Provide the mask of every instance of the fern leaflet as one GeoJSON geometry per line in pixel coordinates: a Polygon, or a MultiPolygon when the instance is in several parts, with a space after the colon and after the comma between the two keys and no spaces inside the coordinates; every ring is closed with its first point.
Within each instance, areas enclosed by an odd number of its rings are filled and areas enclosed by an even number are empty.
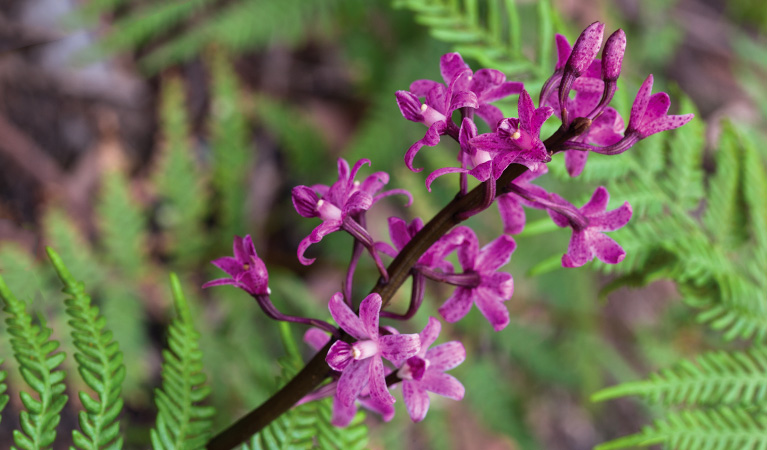
{"type": "Polygon", "coordinates": [[[175,274],[171,274],[171,288],[178,317],[173,320],[169,328],[169,348],[163,351],[164,361],[162,367],[162,388],[155,390],[155,400],[158,410],[156,426],[151,432],[151,439],[154,450],[171,450],[180,449],[191,450],[204,448],[211,430],[211,419],[215,412],[212,407],[200,405],[210,393],[210,389],[205,383],[206,377],[202,370],[202,355],[199,349],[199,334],[195,331],[187,301],[181,290],[180,282],[175,274]]]}
{"type": "Polygon", "coordinates": [[[81,391],[79,397],[85,410],[80,412],[79,420],[82,431],[73,430],[73,440],[76,446],[83,449],[122,448],[122,439],[119,435],[119,422],[117,418],[122,409],[121,385],[125,377],[125,370],[122,353],[117,342],[113,340],[111,332],[105,329],[105,319],[100,315],[97,307],[91,305],[91,298],[85,293],[83,283],[75,281],[57,253],[48,247],[47,252],[56,271],[65,287],[62,291],[71,296],[65,300],[67,315],[71,317],[70,323],[75,347],[80,350],[73,355],[78,363],[78,370],[84,381],[95,393],[95,398],[81,391]]]}
{"type": "MultiPolygon", "coordinates": [[[[3,419],[1,414],[7,404],[9,400],[9,396],[6,394],[7,386],[5,382],[7,378],[7,372],[4,370],[0,370],[0,421],[3,419]]],[[[0,357],[0,366],[5,361],[0,357]]]]}
{"type": "Polygon", "coordinates": [[[13,435],[16,445],[25,450],[49,449],[56,437],[56,428],[60,420],[60,414],[69,397],[63,393],[67,390],[64,384],[65,372],[57,369],[67,356],[62,352],[53,353],[59,348],[59,342],[51,339],[52,329],[46,327],[44,322],[39,325],[33,325],[31,316],[26,310],[26,305],[11,293],[4,281],[0,276],[0,295],[5,303],[4,310],[9,316],[6,320],[15,357],[19,363],[21,375],[28,385],[37,393],[39,400],[26,392],[19,393],[21,400],[26,409],[20,415],[22,431],[14,430],[13,435]]]}
{"type": "Polygon", "coordinates": [[[762,449],[767,447],[767,416],[762,411],[745,408],[733,408],[724,406],[716,408],[670,413],[664,419],[655,421],[653,425],[644,428],[642,432],[598,445],[594,450],[612,450],[663,443],[676,450],[743,450],[762,449]]]}

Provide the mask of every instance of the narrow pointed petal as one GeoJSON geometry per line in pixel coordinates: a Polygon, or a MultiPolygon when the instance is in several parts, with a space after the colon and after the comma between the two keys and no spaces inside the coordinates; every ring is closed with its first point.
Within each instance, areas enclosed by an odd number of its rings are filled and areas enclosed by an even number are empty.
{"type": "Polygon", "coordinates": [[[648,104],[653,83],[653,76],[649,75],[640,88],[634,101],[631,109],[629,123],[627,129],[627,131],[639,129],[648,104]]]}
{"type": "Polygon", "coordinates": [[[355,402],[350,405],[344,405],[342,401],[340,401],[338,396],[335,396],[333,402],[333,410],[331,424],[338,427],[345,427],[349,425],[357,412],[357,406],[355,402]]]}
{"type": "Polygon", "coordinates": [[[331,297],[329,304],[329,310],[332,317],[339,326],[353,337],[358,340],[368,339],[367,331],[362,321],[351,309],[346,303],[342,293],[338,292],[331,297]]]}
{"type": "Polygon", "coordinates": [[[411,240],[411,236],[408,230],[407,223],[403,219],[393,216],[388,218],[389,231],[392,242],[397,249],[402,249],[411,240]]]}
{"type": "Polygon", "coordinates": [[[423,138],[415,142],[406,152],[405,159],[406,166],[413,172],[419,172],[424,169],[420,168],[417,169],[413,167],[413,161],[417,153],[424,145],[433,147],[439,143],[441,135],[445,134],[447,127],[446,121],[437,121],[428,128],[427,132],[423,138]]]}
{"type": "Polygon", "coordinates": [[[428,176],[425,181],[425,185],[428,191],[431,192],[431,186],[434,181],[438,178],[444,175],[456,173],[469,173],[469,170],[458,167],[447,167],[438,169],[433,172],[428,176]]]}
{"type": "Polygon", "coordinates": [[[535,110],[531,124],[530,133],[535,136],[539,136],[541,128],[545,121],[552,116],[554,111],[552,107],[545,106],[535,110]]]}
{"type": "Polygon", "coordinates": [[[571,177],[576,177],[580,175],[585,167],[588,156],[588,151],[569,150],[564,152],[565,154],[565,163],[566,169],[568,173],[571,177]]]}
{"type": "Polygon", "coordinates": [[[325,332],[317,328],[309,328],[304,334],[303,341],[315,350],[318,350],[324,347],[330,340],[330,336],[325,332]]]}
{"type": "Polygon", "coordinates": [[[221,257],[210,262],[217,267],[231,276],[234,276],[244,270],[243,265],[247,260],[239,260],[233,257],[221,257]]]}
{"type": "Polygon", "coordinates": [[[532,98],[526,90],[523,90],[519,97],[518,104],[518,112],[519,120],[523,128],[528,130],[532,130],[533,122],[533,118],[535,114],[535,107],[532,98]]]}
{"type": "Polygon", "coordinates": [[[314,258],[308,259],[303,256],[305,252],[311,244],[320,242],[325,235],[341,229],[342,221],[326,221],[319,225],[305,238],[299,243],[297,254],[299,261],[304,265],[311,265],[315,260],[314,258]]]}
{"type": "Polygon", "coordinates": [[[504,299],[496,296],[489,290],[481,287],[474,290],[474,302],[482,314],[490,323],[495,331],[499,331],[505,328],[510,322],[508,310],[503,303],[504,299]]]}
{"type": "Polygon", "coordinates": [[[371,363],[376,359],[380,362],[380,358],[370,358],[357,361],[352,361],[344,371],[338,381],[337,392],[337,396],[342,405],[348,407],[352,406],[364,387],[368,385],[371,363]]]}
{"type": "Polygon", "coordinates": [[[441,86],[441,84],[435,81],[431,80],[421,79],[413,82],[409,87],[409,91],[415,95],[419,97],[426,97],[429,92],[433,89],[437,87],[441,86]]]}
{"type": "Polygon", "coordinates": [[[427,324],[424,328],[419,334],[421,348],[418,354],[422,357],[426,354],[426,350],[435,342],[440,333],[441,329],[441,324],[439,320],[433,317],[429,317],[427,324]]]}
{"type": "Polygon", "coordinates": [[[456,379],[452,376],[447,374],[435,371],[427,371],[420,383],[422,387],[429,391],[445,397],[457,400],[463,399],[465,392],[463,385],[456,379]]]}
{"type": "Polygon", "coordinates": [[[480,103],[488,103],[513,95],[520,94],[524,89],[524,84],[520,82],[514,82],[506,81],[497,87],[484,91],[480,98],[480,103]]]}
{"type": "Polygon", "coordinates": [[[366,297],[360,304],[359,311],[359,318],[365,330],[368,337],[373,340],[377,340],[379,335],[378,327],[379,325],[379,316],[382,303],[382,299],[380,295],[376,293],[372,293],[366,297]]]}
{"type": "Polygon", "coordinates": [[[428,350],[425,357],[429,362],[429,370],[440,371],[446,371],[456,367],[462,363],[466,357],[466,352],[464,347],[459,341],[452,341],[440,345],[428,350]]]}
{"type": "Polygon", "coordinates": [[[475,263],[474,267],[477,271],[486,272],[490,272],[495,271],[509,262],[512,254],[516,247],[514,239],[506,235],[502,235],[485,246],[480,250],[479,255],[475,263]]]}
{"type": "Polygon", "coordinates": [[[215,286],[228,285],[234,285],[240,288],[240,284],[231,278],[225,278],[221,279],[217,279],[209,281],[205,283],[201,286],[203,289],[215,286]]]}
{"type": "Polygon", "coordinates": [[[670,99],[667,93],[663,92],[652,94],[649,100],[639,128],[640,130],[646,127],[646,126],[659,119],[666,116],[670,107],[670,99]]]}
{"type": "Polygon", "coordinates": [[[555,40],[557,51],[558,58],[556,63],[555,70],[563,69],[570,55],[572,48],[569,43],[566,37],[560,34],[555,34],[555,40]]]}
{"type": "Polygon", "coordinates": [[[584,215],[589,216],[595,215],[603,212],[606,208],[609,201],[609,194],[605,187],[599,186],[593,193],[591,198],[580,210],[584,215]]]}
{"type": "Polygon", "coordinates": [[[241,262],[249,261],[249,256],[250,254],[248,246],[252,247],[253,245],[251,240],[249,236],[246,235],[247,241],[243,238],[239,236],[234,236],[233,243],[233,254],[235,259],[241,262]]]}
{"type": "Polygon", "coordinates": [[[457,286],[453,294],[438,310],[441,316],[448,322],[453,323],[463,318],[469,311],[472,305],[472,299],[471,290],[457,286]]]}
{"type": "Polygon", "coordinates": [[[671,115],[657,120],[642,129],[639,135],[643,138],[659,132],[679,128],[694,118],[694,114],[687,114],[683,115],[671,115]]]}
{"type": "Polygon", "coordinates": [[[429,408],[429,398],[425,389],[421,387],[419,382],[403,381],[402,385],[403,393],[403,397],[409,414],[413,422],[421,422],[425,417],[429,408]]]}
{"type": "Polygon", "coordinates": [[[506,194],[496,197],[498,208],[504,227],[504,233],[509,235],[518,234],[524,229],[526,218],[524,209],[515,196],[511,194],[506,194]]]}
{"type": "Polygon", "coordinates": [[[625,257],[625,250],[611,238],[604,234],[598,233],[591,241],[591,245],[597,258],[601,261],[608,264],[616,264],[622,261],[625,257]]]}
{"type": "Polygon", "coordinates": [[[574,231],[570,241],[566,255],[571,265],[565,267],[579,267],[583,265],[587,262],[593,259],[594,254],[590,247],[586,237],[586,233],[574,231]]]}
{"type": "Polygon", "coordinates": [[[591,218],[590,219],[590,227],[598,231],[613,231],[621,228],[629,222],[633,213],[633,209],[627,201],[622,206],[616,209],[591,218]]]}
{"type": "Polygon", "coordinates": [[[469,66],[465,63],[460,54],[456,53],[449,53],[442,56],[440,60],[440,72],[446,84],[449,85],[458,77],[466,72],[472,73],[469,66]]]}
{"type": "Polygon", "coordinates": [[[391,361],[401,361],[416,355],[420,349],[421,345],[420,339],[418,334],[402,334],[400,335],[387,335],[379,337],[379,343],[381,355],[385,358],[391,361]]]}
{"type": "Polygon", "coordinates": [[[384,405],[389,405],[394,403],[395,399],[389,392],[386,384],[384,367],[380,356],[376,356],[368,359],[370,361],[369,370],[369,385],[371,398],[384,405]]]}

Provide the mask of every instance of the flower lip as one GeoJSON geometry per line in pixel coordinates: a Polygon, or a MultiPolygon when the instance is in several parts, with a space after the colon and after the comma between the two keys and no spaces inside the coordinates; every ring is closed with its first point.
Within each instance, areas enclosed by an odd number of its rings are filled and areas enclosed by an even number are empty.
{"type": "Polygon", "coordinates": [[[413,356],[406,361],[396,374],[403,380],[413,380],[418,381],[422,380],[430,364],[429,361],[419,356],[413,356]]]}
{"type": "Polygon", "coordinates": [[[380,351],[379,345],[377,341],[371,340],[363,340],[357,342],[352,345],[351,353],[354,360],[360,360],[368,358],[379,353],[380,351]]]}

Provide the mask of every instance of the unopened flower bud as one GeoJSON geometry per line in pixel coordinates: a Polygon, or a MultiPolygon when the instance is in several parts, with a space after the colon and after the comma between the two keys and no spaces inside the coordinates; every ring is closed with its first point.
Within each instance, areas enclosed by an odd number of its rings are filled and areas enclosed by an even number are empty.
{"type": "Polygon", "coordinates": [[[617,80],[621,72],[622,62],[626,47],[626,37],[623,29],[618,29],[606,41],[602,54],[602,77],[604,81],[613,81],[617,80]]]}
{"type": "Polygon", "coordinates": [[[599,22],[594,22],[581,33],[574,45],[571,54],[566,63],[565,72],[570,72],[577,78],[587,69],[596,56],[601,46],[604,30],[604,24],[599,22]]]}

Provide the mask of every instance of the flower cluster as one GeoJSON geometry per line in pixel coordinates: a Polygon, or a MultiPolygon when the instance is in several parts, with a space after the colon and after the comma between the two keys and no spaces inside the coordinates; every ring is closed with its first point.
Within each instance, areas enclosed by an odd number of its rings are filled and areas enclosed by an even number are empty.
{"type": "Polygon", "coordinates": [[[413,160],[424,146],[436,146],[444,135],[458,142],[458,167],[441,167],[425,178],[429,190],[437,177],[458,173],[460,180],[459,196],[427,226],[418,217],[409,221],[395,215],[387,220],[391,244],[376,239],[366,223],[366,212],[383,198],[393,194],[406,195],[410,205],[413,196],[401,189],[382,191],[390,176],[378,171],[358,182],[357,173],[370,161],[364,158],[351,166],[343,159],[338,160],[338,180],[331,185],[296,186],[291,197],[297,214],[322,221],[298,246],[297,259],[307,266],[315,261],[305,256],[307,248],[332,232],[346,231],[355,241],[342,292],[334,293],[327,306],[336,326],[322,320],[281,314],[271,302],[266,267],[256,253],[251,237],[234,237],[234,256],[212,261],[230,277],[207,282],[204,287],[231,284],[250,294],[270,317],[312,326],[304,338],[325,359],[333,380],[305,397],[303,401],[334,395],[333,423],[342,427],[350,422],[359,404],[382,415],[388,421],[394,413],[391,386],[400,385],[408,413],[415,422],[423,419],[429,407],[429,392],[458,400],[464,397],[463,384],[445,372],[464,362],[467,353],[461,343],[455,340],[432,347],[443,327],[438,319],[429,316],[427,326],[419,334],[400,334],[393,326],[380,326],[379,319],[410,320],[420,309],[428,280],[454,286],[454,292],[437,308],[443,320],[452,324],[467,316],[474,304],[496,332],[510,324],[511,317],[504,303],[512,297],[515,285],[511,274],[500,270],[509,262],[517,244],[511,236],[525,229],[525,208],[545,209],[556,225],[572,229],[570,244],[561,259],[563,267],[580,267],[596,258],[606,264],[617,264],[625,258],[625,250],[603,232],[618,230],[630,221],[633,208],[627,203],[608,211],[609,194],[604,187],[597,187],[591,199],[579,209],[561,196],[532,183],[546,172],[554,154],[563,152],[566,169],[572,177],[583,173],[589,152],[611,155],[622,153],[650,135],[684,125],[693,115],[668,115],[669,97],[664,93],[652,94],[652,75],[642,84],[631,109],[627,127],[617,110],[609,106],[615,92],[626,46],[626,35],[619,29],[608,38],[598,60],[605,26],[598,21],[585,29],[572,46],[561,34],[555,37],[558,56],[554,72],[542,86],[537,107],[522,83],[507,80],[503,73],[488,68],[473,72],[457,52],[444,55],[439,62],[443,81],[416,80],[407,91],[398,91],[395,99],[404,118],[427,126],[426,133],[405,152],[405,166],[417,173],[413,160]],[[483,246],[474,231],[466,226],[450,227],[490,206],[497,201],[505,232],[483,246]],[[378,286],[355,307],[353,283],[357,263],[366,251],[381,274],[378,286]],[[392,295],[408,276],[413,280],[409,307],[403,314],[385,310],[392,295]],[[517,117],[506,117],[492,102],[514,95],[518,96],[517,117]],[[545,121],[558,117],[559,129],[547,139],[540,137],[545,121]],[[490,132],[480,134],[474,116],[486,122],[490,132]],[[481,184],[469,193],[469,175],[481,184]],[[387,256],[394,259],[388,269],[382,260],[387,256]]]}

